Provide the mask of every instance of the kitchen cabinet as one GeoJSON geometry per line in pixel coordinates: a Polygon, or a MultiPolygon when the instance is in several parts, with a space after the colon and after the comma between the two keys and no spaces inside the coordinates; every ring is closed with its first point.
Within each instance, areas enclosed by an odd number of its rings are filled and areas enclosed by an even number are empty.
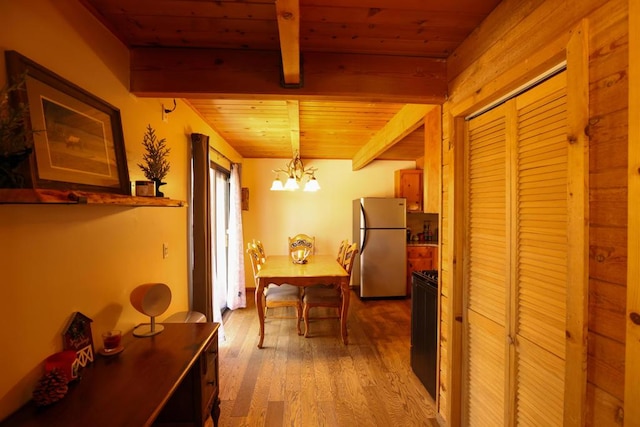
{"type": "Polygon", "coordinates": [[[419,169],[409,169],[405,170],[395,170],[395,197],[401,197],[406,199],[407,212],[423,212],[423,171],[419,169]]]}
{"type": "Polygon", "coordinates": [[[430,270],[438,269],[438,247],[434,244],[425,244],[421,245],[407,245],[407,268],[406,285],[407,295],[411,295],[412,275],[413,271],[430,270]]]}

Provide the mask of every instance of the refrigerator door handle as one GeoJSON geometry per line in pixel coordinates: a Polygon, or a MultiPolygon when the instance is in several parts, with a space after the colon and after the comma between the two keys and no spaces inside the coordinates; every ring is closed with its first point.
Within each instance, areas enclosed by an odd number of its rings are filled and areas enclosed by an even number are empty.
{"type": "Polygon", "coordinates": [[[362,230],[363,228],[364,232],[362,235],[361,233],[362,239],[360,243],[360,248],[359,250],[361,255],[363,253],[366,245],[367,239],[367,232],[368,230],[366,218],[364,207],[360,203],[362,230]]]}

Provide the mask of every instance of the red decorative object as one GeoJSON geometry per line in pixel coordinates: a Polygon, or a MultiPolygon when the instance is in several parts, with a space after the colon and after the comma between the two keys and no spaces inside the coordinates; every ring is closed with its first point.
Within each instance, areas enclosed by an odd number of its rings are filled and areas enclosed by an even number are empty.
{"type": "Polygon", "coordinates": [[[78,376],[78,372],[77,353],[73,350],[68,350],[56,353],[48,357],[45,361],[45,373],[48,373],[55,369],[59,370],[63,374],[65,375],[68,381],[75,380],[78,376]]]}
{"type": "Polygon", "coordinates": [[[65,350],[74,350],[76,353],[76,360],[79,367],[84,367],[89,363],[94,361],[94,350],[91,329],[91,319],[79,312],[75,312],[72,316],[68,324],[63,333],[63,345],[65,350]]]}

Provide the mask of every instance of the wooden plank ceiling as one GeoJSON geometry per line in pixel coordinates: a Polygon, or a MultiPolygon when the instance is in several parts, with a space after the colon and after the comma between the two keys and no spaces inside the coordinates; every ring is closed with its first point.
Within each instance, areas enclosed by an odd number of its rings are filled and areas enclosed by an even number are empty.
{"type": "Polygon", "coordinates": [[[131,92],[139,96],[182,98],[245,158],[288,158],[298,151],[303,158],[352,159],[354,171],[377,159],[414,160],[424,155],[424,137],[422,119],[432,105],[442,103],[446,97],[446,59],[497,5],[499,0],[129,0],[78,0],[131,50],[131,92]]]}

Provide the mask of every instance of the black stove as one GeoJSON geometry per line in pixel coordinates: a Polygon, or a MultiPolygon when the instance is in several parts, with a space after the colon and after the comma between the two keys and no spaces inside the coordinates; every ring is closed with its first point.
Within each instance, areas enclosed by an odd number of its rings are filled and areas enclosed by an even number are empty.
{"type": "Polygon", "coordinates": [[[437,333],[438,321],[437,317],[438,307],[438,270],[421,270],[412,272],[412,317],[411,340],[411,365],[414,372],[435,401],[437,394],[436,379],[437,375],[437,333]]]}
{"type": "Polygon", "coordinates": [[[414,280],[419,282],[437,287],[438,283],[438,270],[419,270],[412,273],[414,280]]]}

